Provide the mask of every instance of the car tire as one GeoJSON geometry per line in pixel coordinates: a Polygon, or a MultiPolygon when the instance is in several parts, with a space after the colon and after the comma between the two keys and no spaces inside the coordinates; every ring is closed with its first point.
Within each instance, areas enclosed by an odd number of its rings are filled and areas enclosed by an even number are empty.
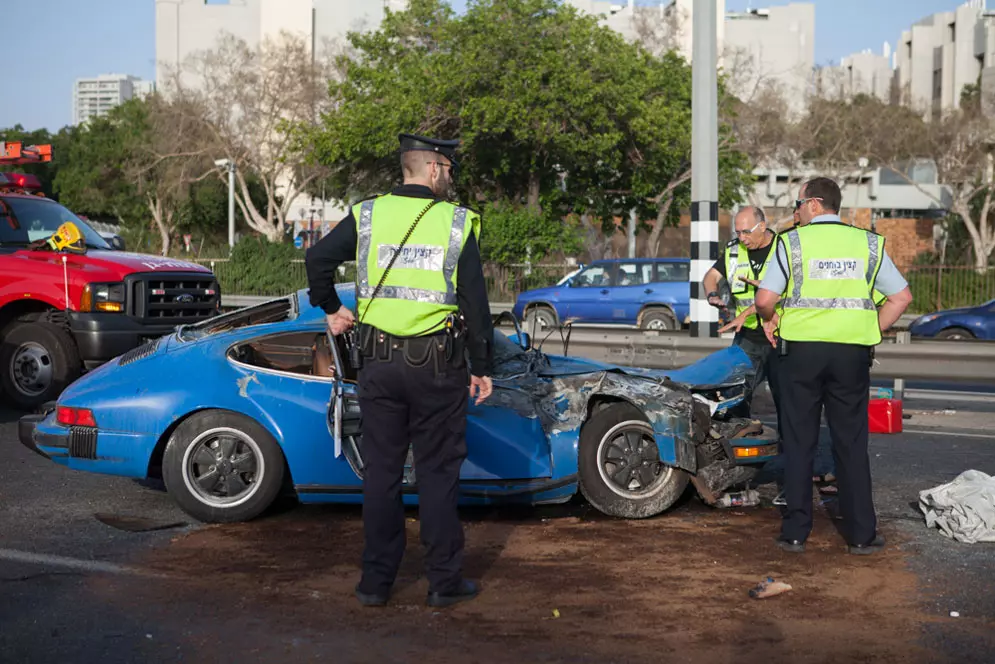
{"type": "Polygon", "coordinates": [[[0,384],[9,401],[19,409],[31,411],[48,402],[56,400],[65,388],[82,374],[82,365],[75,341],[67,330],[50,322],[13,322],[0,333],[0,384]]]}
{"type": "Polygon", "coordinates": [[[942,330],[935,335],[935,338],[939,339],[956,340],[966,340],[975,338],[974,334],[968,330],[958,327],[950,327],[942,330]]]}
{"type": "Polygon", "coordinates": [[[652,330],[676,330],[678,327],[676,319],[672,313],[666,309],[658,308],[660,309],[650,309],[643,312],[640,318],[640,328],[652,330]]]}
{"type": "Polygon", "coordinates": [[[258,516],[271,506],[280,492],[285,475],[286,465],[281,449],[270,433],[251,418],[230,411],[210,410],[194,414],[179,425],[170,438],[163,456],[162,474],[166,489],[176,503],[190,516],[207,523],[225,523],[247,521],[258,516]]]}
{"type": "Polygon", "coordinates": [[[670,508],[680,497],[688,485],[689,477],[685,471],[659,463],[659,453],[655,444],[652,428],[641,411],[629,403],[615,403],[595,413],[584,426],[580,434],[578,463],[580,491],[589,503],[604,514],[621,518],[638,519],[655,516],[670,508]],[[630,469],[629,480],[625,488],[617,473],[625,471],[626,467],[630,469]],[[632,471],[654,477],[644,483],[638,475],[633,476],[632,471]],[[610,458],[626,458],[623,463],[611,463],[610,458]],[[634,456],[640,459],[635,467],[631,463],[634,456]]]}
{"type": "Polygon", "coordinates": [[[536,332],[540,333],[546,330],[557,326],[557,317],[555,311],[548,307],[544,306],[536,306],[529,309],[524,316],[523,332],[532,335],[534,326],[536,332]]]}

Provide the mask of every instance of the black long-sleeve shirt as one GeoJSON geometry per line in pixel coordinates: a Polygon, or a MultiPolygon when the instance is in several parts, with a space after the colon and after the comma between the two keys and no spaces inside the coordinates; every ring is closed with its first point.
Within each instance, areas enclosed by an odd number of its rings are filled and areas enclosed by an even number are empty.
{"type": "MultiPolygon", "coordinates": [[[[490,376],[492,372],[493,353],[492,344],[493,329],[486,287],[478,245],[474,234],[470,233],[459,257],[456,290],[458,305],[468,328],[467,339],[471,371],[476,376],[490,376]]],[[[356,260],[358,239],[355,217],[351,212],[328,234],[306,252],[306,269],[309,286],[309,298],[312,306],[320,306],[327,314],[335,313],[342,305],[334,287],[336,270],[344,262],[356,260]]],[[[421,185],[403,185],[392,190],[393,195],[427,199],[436,198],[429,187],[421,185]]]]}

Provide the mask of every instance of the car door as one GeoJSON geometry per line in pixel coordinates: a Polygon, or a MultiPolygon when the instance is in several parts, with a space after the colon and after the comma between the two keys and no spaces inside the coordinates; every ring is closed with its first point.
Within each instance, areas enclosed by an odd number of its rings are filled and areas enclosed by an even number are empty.
{"type": "Polygon", "coordinates": [[[639,261],[632,262],[622,262],[618,264],[613,281],[610,303],[611,321],[615,323],[620,323],[636,325],[639,313],[645,304],[651,300],[654,294],[653,284],[654,276],[654,267],[651,262],[639,261]]]}
{"type": "Polygon", "coordinates": [[[690,264],[688,260],[675,259],[671,260],[655,261],[654,278],[652,282],[646,285],[646,290],[650,291],[647,295],[646,304],[664,304],[673,310],[679,324],[682,324],[689,314],[690,285],[689,280],[690,264]]]}
{"type": "Polygon", "coordinates": [[[590,323],[611,321],[610,309],[612,269],[612,264],[598,263],[591,265],[579,273],[571,280],[569,288],[565,289],[562,295],[562,300],[566,305],[564,314],[561,319],[572,319],[577,322],[590,323]]]}
{"type": "MultiPolygon", "coordinates": [[[[536,378],[534,374],[502,380],[499,371],[495,371],[493,395],[480,406],[469,400],[466,434],[467,455],[460,472],[460,481],[514,480],[551,477],[552,469],[549,442],[536,414],[534,390],[536,378]]],[[[342,341],[331,344],[334,374],[327,415],[328,429],[332,436],[332,446],[336,454],[345,457],[359,474],[363,465],[361,426],[362,418],[354,383],[338,379],[350,371],[344,362],[342,341]]],[[[417,474],[410,449],[405,466],[404,484],[417,483],[417,474]]],[[[512,343],[500,331],[495,330],[495,346],[512,343]]]]}

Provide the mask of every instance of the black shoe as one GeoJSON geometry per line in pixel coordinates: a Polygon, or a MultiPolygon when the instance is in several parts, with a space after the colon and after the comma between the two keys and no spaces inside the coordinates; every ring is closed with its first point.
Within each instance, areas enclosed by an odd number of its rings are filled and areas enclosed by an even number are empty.
{"type": "Polygon", "coordinates": [[[849,545],[848,548],[849,553],[855,555],[868,555],[879,552],[884,548],[886,542],[884,537],[878,534],[869,544],[863,545],[849,545]]]}
{"type": "Polygon", "coordinates": [[[474,599],[479,593],[480,589],[476,582],[464,579],[455,590],[449,593],[429,592],[426,602],[428,606],[439,608],[447,607],[462,602],[474,599]]]}
{"type": "Polygon", "coordinates": [[[804,541],[796,540],[787,540],[780,537],[775,539],[776,544],[784,551],[792,553],[803,553],[805,549],[805,545],[804,541]]]}
{"type": "Polygon", "coordinates": [[[387,593],[367,593],[361,592],[358,585],[355,587],[355,595],[362,605],[366,607],[381,607],[387,604],[389,597],[387,593]]]}

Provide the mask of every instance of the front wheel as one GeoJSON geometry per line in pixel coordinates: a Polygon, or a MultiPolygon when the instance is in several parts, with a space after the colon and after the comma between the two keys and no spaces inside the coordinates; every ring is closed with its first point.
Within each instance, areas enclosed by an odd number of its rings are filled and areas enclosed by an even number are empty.
{"type": "Polygon", "coordinates": [[[579,460],[580,490],[586,499],[598,510],[611,516],[626,518],[646,518],[662,513],[676,502],[687,486],[689,478],[685,471],[661,463],[653,429],[641,411],[627,403],[616,403],[595,414],[584,426],[579,443],[579,460]]]}
{"type": "Polygon", "coordinates": [[[0,350],[0,383],[10,402],[22,409],[31,410],[47,402],[56,400],[64,389],[81,375],[81,363],[78,350],[72,336],[63,328],[48,322],[21,322],[12,324],[3,331],[0,350]]]}
{"type": "Polygon", "coordinates": [[[192,416],[179,425],[169,440],[164,455],[162,468],[163,480],[170,495],[183,510],[200,521],[218,523],[248,521],[265,511],[275,500],[281,488],[285,471],[285,462],[278,444],[266,430],[252,419],[230,411],[203,411],[192,416]]]}
{"type": "Polygon", "coordinates": [[[970,340],[976,338],[970,331],[963,328],[955,327],[942,330],[936,334],[936,339],[957,340],[970,340]]]}
{"type": "Polygon", "coordinates": [[[650,309],[643,313],[640,320],[640,328],[650,330],[676,330],[678,326],[676,319],[670,311],[665,309],[650,309]]]}

